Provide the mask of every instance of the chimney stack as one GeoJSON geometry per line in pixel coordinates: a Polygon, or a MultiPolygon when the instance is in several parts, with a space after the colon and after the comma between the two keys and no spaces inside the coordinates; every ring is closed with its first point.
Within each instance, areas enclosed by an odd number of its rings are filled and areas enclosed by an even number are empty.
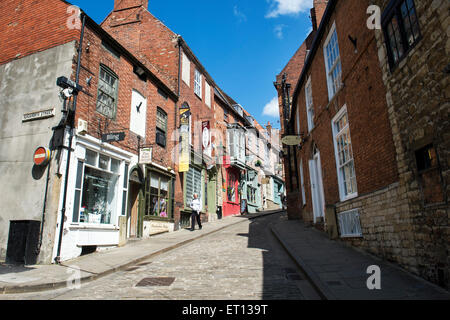
{"type": "Polygon", "coordinates": [[[313,30],[314,31],[316,31],[320,25],[321,22],[328,3],[328,0],[314,0],[313,4],[314,6],[311,10],[311,19],[313,30]]]}
{"type": "Polygon", "coordinates": [[[114,11],[116,11],[133,8],[142,6],[146,9],[148,9],[148,0],[114,0],[114,11]]]}

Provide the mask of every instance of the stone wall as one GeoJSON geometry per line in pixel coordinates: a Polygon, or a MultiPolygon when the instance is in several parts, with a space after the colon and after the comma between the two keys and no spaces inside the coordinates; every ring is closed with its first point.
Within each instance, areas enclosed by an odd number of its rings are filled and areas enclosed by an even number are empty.
{"type": "Polygon", "coordinates": [[[340,238],[344,241],[389,261],[398,263],[410,271],[418,274],[417,265],[415,258],[416,254],[414,246],[414,236],[409,215],[409,208],[407,198],[403,188],[399,187],[399,183],[394,183],[387,187],[377,191],[336,205],[336,214],[356,209],[358,209],[360,217],[360,222],[363,236],[352,238],[340,238]]]}
{"type": "MultiPolygon", "coordinates": [[[[410,209],[410,219],[414,233],[414,247],[417,254],[417,268],[421,276],[440,285],[448,288],[450,284],[449,259],[449,213],[448,199],[450,188],[450,97],[449,72],[445,70],[449,63],[450,45],[450,2],[443,0],[414,0],[416,8],[421,36],[415,45],[399,63],[391,70],[388,62],[384,34],[380,31],[376,32],[379,59],[383,74],[383,80],[386,87],[389,116],[397,155],[401,196],[406,195],[410,209]],[[431,179],[426,180],[430,173],[420,172],[416,160],[416,153],[421,147],[432,145],[437,155],[438,165],[432,171],[431,179]]],[[[380,6],[383,13],[389,1],[379,0],[370,2],[380,6]]]]}

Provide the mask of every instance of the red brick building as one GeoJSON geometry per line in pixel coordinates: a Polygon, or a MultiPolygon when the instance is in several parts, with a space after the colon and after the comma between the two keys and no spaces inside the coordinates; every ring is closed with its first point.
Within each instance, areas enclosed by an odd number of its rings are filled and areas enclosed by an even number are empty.
{"type": "MultiPolygon", "coordinates": [[[[40,261],[49,263],[57,256],[62,260],[76,257],[90,248],[115,246],[125,243],[127,238],[147,236],[158,231],[174,229],[175,160],[168,155],[175,145],[171,138],[174,130],[175,117],[174,110],[179,96],[133,55],[84,13],[78,16],[75,8],[63,1],[53,0],[44,2],[26,1],[19,4],[13,1],[2,1],[1,10],[6,31],[0,35],[2,46],[0,50],[0,66],[4,68],[5,102],[5,114],[11,109],[11,115],[30,112],[34,108],[54,107],[50,119],[18,122],[11,121],[1,124],[5,130],[17,133],[10,142],[2,144],[5,150],[14,150],[17,144],[30,144],[30,149],[41,145],[50,149],[52,157],[49,165],[41,168],[33,167],[33,171],[48,171],[48,184],[42,176],[4,177],[25,191],[28,179],[37,190],[46,190],[45,197],[40,192],[29,209],[23,204],[23,211],[15,210],[15,217],[2,223],[2,249],[6,244],[8,224],[13,225],[17,219],[40,223],[42,230],[39,235],[40,261]],[[57,94],[63,89],[56,86],[56,78],[64,76],[83,87],[76,98],[57,94]],[[30,94],[35,100],[27,104],[20,92],[22,85],[33,89],[30,94]],[[140,150],[143,146],[151,148],[151,155],[144,163],[140,150]],[[37,202],[47,209],[39,215],[33,212],[37,202]],[[72,147],[67,171],[67,145],[71,139],[72,147]],[[154,216],[168,223],[157,225],[151,223],[154,216]],[[70,130],[73,115],[74,131],[70,130]],[[16,129],[9,128],[12,123],[16,129]]],[[[1,210],[9,211],[14,202],[21,202],[19,193],[1,210]]],[[[24,168],[33,164],[24,161],[24,168]]]]}
{"type": "MultiPolygon", "coordinates": [[[[153,65],[156,71],[167,85],[177,92],[180,98],[176,108],[189,107],[191,115],[190,126],[191,163],[188,171],[182,172],[176,167],[179,179],[176,198],[183,198],[182,205],[177,207],[175,216],[180,215],[181,227],[189,224],[190,209],[188,204],[191,200],[193,193],[198,193],[203,200],[203,217],[214,219],[217,209],[223,205],[217,201],[218,197],[216,193],[217,187],[207,187],[209,178],[211,183],[217,184],[218,179],[217,174],[223,159],[211,159],[214,151],[202,152],[201,133],[199,129],[205,121],[209,121],[210,131],[221,130],[220,126],[216,128],[217,123],[214,119],[215,98],[220,90],[214,81],[181,36],[172,31],[148,11],[148,1],[135,0],[137,1],[116,1],[114,9],[101,25],[112,35],[149,65],[153,65]],[[207,164],[213,162],[219,165],[212,168],[207,164]]],[[[228,112],[234,114],[240,122],[245,123],[244,115],[235,110],[236,103],[222,92],[226,102],[225,106],[219,103],[228,112]]],[[[236,191],[233,204],[225,203],[224,214],[238,214],[240,200],[236,191]]],[[[240,171],[244,169],[244,165],[233,174],[225,174],[225,179],[234,181],[235,185],[232,189],[237,191],[240,171]]],[[[174,126],[178,127],[179,123],[174,126]]]]}
{"type": "Polygon", "coordinates": [[[291,194],[288,211],[291,218],[300,218],[327,232],[331,238],[343,241],[383,258],[397,263],[408,270],[442,286],[448,286],[448,205],[446,192],[447,164],[441,160],[448,152],[448,144],[443,136],[448,130],[448,122],[442,118],[448,108],[445,98],[446,91],[436,92],[445,81],[448,59],[444,49],[445,29],[448,25],[448,3],[393,0],[389,1],[330,0],[311,44],[305,62],[298,58],[302,56],[302,47],[285,69],[296,77],[295,71],[301,70],[292,93],[292,108],[286,113],[282,112],[282,79],[277,78],[280,100],[280,114],[289,120],[285,126],[296,129],[285,134],[302,136],[302,143],[285,151],[288,156],[286,170],[287,187],[291,194]],[[367,8],[374,3],[380,7],[382,26],[378,29],[368,26],[367,8]]]}

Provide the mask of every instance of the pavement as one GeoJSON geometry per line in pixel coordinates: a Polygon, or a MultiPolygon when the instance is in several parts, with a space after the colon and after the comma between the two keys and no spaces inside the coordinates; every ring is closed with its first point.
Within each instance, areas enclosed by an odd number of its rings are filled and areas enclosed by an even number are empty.
{"type": "Polygon", "coordinates": [[[410,273],[393,264],[334,240],[330,240],[326,234],[311,227],[307,227],[301,220],[289,221],[285,218],[271,227],[273,233],[314,286],[323,299],[330,300],[450,300],[450,293],[444,289],[410,273]],[[369,290],[367,284],[369,277],[373,276],[373,271],[367,272],[369,266],[378,266],[380,270],[380,289],[369,290]]]}
{"type": "Polygon", "coordinates": [[[0,264],[0,294],[13,294],[43,291],[64,288],[76,273],[74,271],[79,271],[80,283],[83,284],[100,278],[115,272],[126,269],[143,261],[187,244],[242,222],[246,219],[253,219],[282,212],[281,209],[229,217],[203,224],[203,229],[198,231],[198,226],[194,232],[184,229],[175,232],[162,234],[138,241],[130,241],[127,245],[93,253],[63,262],[59,265],[47,265],[15,266],[0,264]]]}
{"type": "MultiPolygon", "coordinates": [[[[450,292],[411,274],[392,264],[350,247],[340,242],[328,239],[326,234],[306,225],[300,220],[289,221],[284,213],[270,227],[272,232],[297,265],[301,269],[323,300],[403,300],[450,300],[450,292]],[[367,272],[367,266],[379,265],[381,273],[381,290],[368,290],[366,281],[370,276],[367,272]]],[[[130,268],[148,259],[182,246],[249,219],[254,219],[282,212],[277,210],[247,215],[230,217],[203,224],[203,229],[192,232],[184,229],[175,232],[158,235],[144,240],[130,242],[124,246],[83,256],[76,259],[64,262],[60,265],[10,266],[0,264],[0,294],[36,292],[67,287],[67,282],[74,273],[73,270],[79,270],[82,284],[98,279],[112,273],[130,268]]]]}

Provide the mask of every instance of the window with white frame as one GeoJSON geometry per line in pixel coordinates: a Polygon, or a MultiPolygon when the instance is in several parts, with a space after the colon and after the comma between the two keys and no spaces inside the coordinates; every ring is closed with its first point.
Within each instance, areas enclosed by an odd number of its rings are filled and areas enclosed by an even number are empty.
{"type": "Polygon", "coordinates": [[[303,205],[306,205],[306,199],[304,183],[303,166],[302,160],[301,158],[300,165],[300,171],[301,185],[302,197],[302,201],[303,205]]]}
{"type": "Polygon", "coordinates": [[[331,100],[337,92],[341,86],[341,72],[342,74],[341,64],[336,26],[334,23],[326,41],[324,47],[324,55],[326,67],[328,89],[329,95],[329,99],[331,100]]]}
{"type": "MultiPolygon", "coordinates": [[[[126,206],[122,206],[121,214],[117,208],[119,197],[126,198],[127,189],[127,185],[123,185],[122,192],[120,192],[118,183],[120,176],[121,161],[91,150],[87,149],[84,161],[79,160],[78,164],[75,188],[75,197],[72,222],[77,223],[106,224],[114,224],[118,215],[125,214],[126,206]]],[[[128,166],[126,166],[125,174],[127,176],[128,166]]]]}
{"type": "Polygon", "coordinates": [[[314,127],[314,109],[312,97],[312,89],[311,78],[310,76],[305,87],[306,110],[307,113],[308,131],[311,131],[314,127]]]}
{"type": "Polygon", "coordinates": [[[194,92],[198,97],[202,98],[202,76],[198,70],[195,70],[194,87],[194,92]]]}
{"type": "Polygon", "coordinates": [[[361,228],[359,212],[357,209],[343,212],[337,214],[338,221],[340,233],[340,237],[362,237],[362,228],[361,228]]]}
{"type": "Polygon", "coordinates": [[[205,81],[205,103],[210,109],[211,107],[211,86],[207,83],[209,82],[205,81]]]}
{"type": "Polygon", "coordinates": [[[297,108],[296,113],[296,117],[297,129],[297,133],[300,134],[300,127],[299,112],[299,108],[297,108]]]}
{"type": "Polygon", "coordinates": [[[341,201],[357,196],[357,186],[352,147],[347,111],[347,109],[345,105],[334,119],[332,124],[333,128],[334,143],[335,149],[336,163],[338,174],[338,178],[341,201]]]}
{"type": "Polygon", "coordinates": [[[183,53],[182,58],[182,79],[189,87],[190,85],[190,61],[188,57],[187,57],[185,53],[183,53]]]}

